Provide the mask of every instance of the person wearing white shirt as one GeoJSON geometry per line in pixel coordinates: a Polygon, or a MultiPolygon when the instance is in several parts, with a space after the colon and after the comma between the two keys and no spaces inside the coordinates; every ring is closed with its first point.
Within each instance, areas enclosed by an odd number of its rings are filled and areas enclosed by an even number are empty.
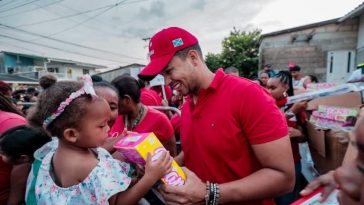
{"type": "Polygon", "coordinates": [[[357,70],[354,71],[349,78],[347,82],[350,83],[360,82],[364,82],[364,62],[357,65],[357,70]]]}

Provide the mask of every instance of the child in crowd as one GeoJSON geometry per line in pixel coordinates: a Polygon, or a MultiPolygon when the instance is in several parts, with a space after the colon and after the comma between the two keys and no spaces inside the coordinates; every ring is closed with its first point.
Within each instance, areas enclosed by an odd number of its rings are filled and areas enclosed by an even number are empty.
{"type": "Polygon", "coordinates": [[[108,122],[109,127],[112,127],[115,122],[117,117],[118,117],[118,103],[119,99],[118,90],[112,85],[109,82],[105,81],[100,81],[102,82],[98,82],[94,83],[94,88],[97,95],[105,99],[109,105],[111,112],[111,116],[108,122]]]}
{"type": "MultiPolygon", "coordinates": [[[[40,96],[35,108],[29,117],[30,124],[41,126],[58,139],[58,147],[38,150],[36,154],[44,154],[37,174],[28,176],[27,195],[34,194],[37,204],[136,204],[157,181],[168,172],[171,166],[172,159],[167,153],[163,153],[159,159],[152,161],[149,153],[146,161],[145,174],[134,186],[130,187],[132,169],[129,164],[115,160],[106,150],[98,147],[104,144],[109,130],[108,122],[110,117],[110,108],[106,101],[95,94],[90,77],[86,77],[83,82],[67,81],[59,82],[45,89],[40,96]],[[33,186],[36,193],[29,193],[33,186]]],[[[55,140],[45,145],[54,144],[55,140]]]]}
{"type": "Polygon", "coordinates": [[[0,155],[3,161],[10,164],[17,165],[15,164],[29,163],[33,162],[33,155],[35,151],[48,142],[52,139],[41,129],[32,128],[25,125],[21,125],[10,129],[3,133],[0,138],[0,155]]]}
{"type": "MultiPolygon", "coordinates": [[[[33,153],[39,148],[51,140],[51,138],[41,129],[32,128],[24,125],[20,125],[10,129],[3,133],[0,138],[0,156],[4,162],[13,165],[21,165],[21,169],[18,170],[22,172],[22,174],[17,174],[17,188],[16,193],[22,196],[22,201],[18,203],[22,203],[26,200],[24,199],[26,186],[26,180],[30,170],[31,164],[34,160],[33,153]]],[[[13,204],[10,201],[9,204],[13,204]]]]}
{"type": "Polygon", "coordinates": [[[157,137],[161,142],[165,148],[169,151],[172,156],[176,156],[176,143],[173,128],[169,120],[166,115],[161,112],[150,107],[146,106],[142,103],[140,98],[141,94],[141,86],[138,81],[134,78],[128,75],[123,75],[116,78],[111,82],[117,89],[119,93],[119,115],[115,123],[111,129],[112,136],[118,136],[127,129],[128,131],[142,133],[150,132],[154,132],[157,137]]]}
{"type": "MultiPolygon", "coordinates": [[[[111,128],[115,122],[118,116],[118,104],[119,98],[118,91],[113,85],[106,81],[101,81],[93,83],[94,87],[94,88],[97,95],[105,99],[109,105],[111,111],[111,115],[109,120],[107,125],[111,128]]],[[[121,139],[126,133],[126,132],[121,134],[118,136],[112,136],[112,132],[111,134],[109,130],[108,136],[109,134],[109,138],[106,141],[102,147],[102,148],[106,149],[109,153],[113,154],[113,157],[121,160],[125,160],[124,159],[119,153],[115,152],[116,150],[113,146],[113,144],[121,139]]]]}
{"type": "Polygon", "coordinates": [[[301,167],[300,160],[299,147],[298,143],[304,142],[307,133],[306,120],[305,114],[302,112],[305,108],[307,106],[307,102],[299,102],[291,106],[286,105],[288,96],[292,96],[293,94],[292,77],[288,71],[279,71],[276,75],[269,79],[267,83],[267,88],[274,98],[275,98],[277,106],[285,113],[289,130],[289,134],[291,141],[292,151],[294,159],[295,164],[296,182],[293,192],[290,193],[281,197],[276,198],[277,205],[282,205],[289,204],[296,200],[299,196],[300,189],[304,186],[305,182],[303,177],[301,173],[301,167]]]}

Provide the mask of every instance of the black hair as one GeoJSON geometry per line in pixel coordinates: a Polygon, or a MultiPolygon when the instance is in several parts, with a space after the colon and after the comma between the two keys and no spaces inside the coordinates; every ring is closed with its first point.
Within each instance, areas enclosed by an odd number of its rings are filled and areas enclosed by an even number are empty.
{"type": "Polygon", "coordinates": [[[0,93],[5,94],[10,91],[12,91],[12,89],[10,85],[9,84],[4,82],[5,81],[0,81],[0,93]]]}
{"type": "Polygon", "coordinates": [[[118,91],[115,86],[114,86],[110,83],[106,81],[99,81],[101,82],[97,82],[93,83],[93,87],[96,88],[98,87],[109,88],[117,93],[118,93],[118,91]]]}
{"type": "Polygon", "coordinates": [[[42,76],[39,80],[39,84],[43,89],[47,89],[49,87],[53,85],[57,82],[57,78],[54,76],[49,74],[47,75],[42,76]]]}
{"type": "Polygon", "coordinates": [[[227,74],[234,73],[239,73],[239,71],[236,67],[232,66],[225,68],[224,72],[227,74]]]}
{"type": "MultiPolygon", "coordinates": [[[[59,81],[53,85],[43,91],[39,97],[37,102],[35,106],[30,111],[28,115],[28,120],[30,125],[37,127],[41,127],[45,119],[52,115],[56,111],[59,106],[61,102],[65,101],[70,95],[72,93],[78,90],[83,86],[83,82],[69,81],[59,81]]],[[[82,95],[72,101],[64,110],[59,116],[48,125],[47,130],[54,136],[63,137],[63,131],[67,128],[79,128],[80,123],[85,115],[87,111],[87,104],[93,102],[94,97],[87,95],[82,95]]]]}
{"type": "Polygon", "coordinates": [[[104,81],[103,80],[103,78],[101,76],[97,75],[92,75],[91,78],[93,83],[100,82],[104,81]]]}
{"type": "Polygon", "coordinates": [[[0,149],[2,153],[9,157],[11,162],[14,162],[22,156],[20,155],[25,155],[32,159],[33,159],[33,155],[35,151],[51,140],[51,139],[44,130],[37,128],[33,128],[25,125],[21,125],[10,129],[3,133],[0,138],[0,149]]]}
{"type": "Polygon", "coordinates": [[[115,86],[118,91],[120,99],[122,99],[125,95],[129,95],[132,99],[134,102],[139,103],[140,101],[141,86],[137,80],[129,75],[127,75],[123,74],[123,75],[117,77],[113,80],[112,80],[111,84],[115,86]]]}
{"type": "Polygon", "coordinates": [[[21,116],[23,116],[23,114],[19,111],[17,109],[14,104],[13,104],[11,100],[1,93],[0,94],[0,110],[2,111],[9,112],[17,114],[21,116]]]}
{"type": "MultiPolygon", "coordinates": [[[[293,86],[292,77],[290,73],[290,71],[280,71],[272,78],[278,78],[280,82],[289,86],[287,93],[288,96],[293,96],[294,94],[294,90],[293,86]]],[[[297,113],[295,116],[297,120],[297,125],[301,127],[304,135],[307,136],[308,132],[306,124],[305,124],[301,121],[302,117],[301,113],[297,113]]],[[[287,107],[285,111],[289,109],[291,107],[287,107]]]]}
{"type": "Polygon", "coordinates": [[[185,48],[176,52],[175,56],[177,56],[183,60],[185,60],[187,57],[187,55],[190,50],[194,50],[198,52],[198,53],[202,60],[203,58],[202,51],[200,45],[197,43],[193,45],[185,48]]]}
{"type": "Polygon", "coordinates": [[[289,71],[280,71],[274,76],[272,77],[275,78],[279,79],[280,82],[286,85],[288,85],[289,89],[288,87],[287,94],[288,96],[292,96],[294,95],[294,91],[293,86],[292,77],[289,71]]]}
{"type": "Polygon", "coordinates": [[[269,72],[263,70],[259,72],[258,76],[260,79],[261,74],[265,73],[266,74],[268,75],[268,78],[270,78],[269,72]]]}
{"type": "Polygon", "coordinates": [[[316,76],[312,75],[308,75],[310,78],[312,83],[318,83],[318,78],[316,76]]]}

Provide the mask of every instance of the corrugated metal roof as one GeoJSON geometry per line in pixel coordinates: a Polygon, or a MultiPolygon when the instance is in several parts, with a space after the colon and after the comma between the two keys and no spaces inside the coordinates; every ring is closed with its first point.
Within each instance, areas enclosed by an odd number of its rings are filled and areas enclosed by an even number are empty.
{"type": "Polygon", "coordinates": [[[330,24],[334,23],[338,23],[337,22],[339,18],[334,18],[336,19],[333,19],[325,21],[309,24],[292,28],[282,30],[269,33],[261,35],[261,37],[265,37],[278,35],[286,33],[292,33],[290,32],[300,31],[302,30],[311,28],[321,26],[330,24]]]}
{"type": "Polygon", "coordinates": [[[0,80],[1,80],[7,83],[12,83],[29,84],[38,84],[38,81],[34,79],[24,77],[16,75],[10,74],[0,74],[0,80]]]}
{"type": "Polygon", "coordinates": [[[298,31],[305,29],[308,29],[314,27],[321,26],[334,23],[341,23],[346,20],[354,18],[364,13],[364,2],[362,3],[347,14],[346,15],[342,17],[329,20],[315,23],[305,25],[287,29],[286,29],[265,34],[264,34],[260,37],[265,37],[278,35],[282,34],[287,33],[298,31]]]}
{"type": "Polygon", "coordinates": [[[94,64],[86,63],[70,60],[54,58],[48,58],[48,60],[52,62],[56,62],[72,64],[74,65],[87,67],[92,68],[107,68],[106,66],[94,64]]]}
{"type": "Polygon", "coordinates": [[[339,19],[338,22],[340,23],[344,21],[349,19],[354,18],[364,13],[364,2],[362,3],[354,9],[344,16],[339,19]]]}
{"type": "Polygon", "coordinates": [[[102,68],[107,68],[106,66],[93,64],[81,62],[70,60],[54,58],[46,57],[45,56],[43,57],[30,54],[16,53],[15,52],[1,51],[2,53],[16,55],[32,58],[47,60],[55,62],[66,63],[72,64],[74,65],[86,67],[91,68],[97,68],[95,69],[102,68]]]}
{"type": "Polygon", "coordinates": [[[144,67],[146,66],[141,64],[135,63],[128,65],[119,67],[114,69],[108,70],[103,72],[97,73],[97,75],[99,74],[103,74],[111,72],[118,70],[120,70],[135,66],[136,67],[144,67]]]}

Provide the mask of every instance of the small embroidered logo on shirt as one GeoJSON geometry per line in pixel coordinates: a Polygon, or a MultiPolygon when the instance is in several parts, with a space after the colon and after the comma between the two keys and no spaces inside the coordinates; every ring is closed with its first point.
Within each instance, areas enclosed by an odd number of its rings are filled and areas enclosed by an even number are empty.
{"type": "Polygon", "coordinates": [[[183,45],[183,41],[182,38],[176,38],[178,39],[174,39],[172,42],[174,47],[182,46],[183,45]]]}

